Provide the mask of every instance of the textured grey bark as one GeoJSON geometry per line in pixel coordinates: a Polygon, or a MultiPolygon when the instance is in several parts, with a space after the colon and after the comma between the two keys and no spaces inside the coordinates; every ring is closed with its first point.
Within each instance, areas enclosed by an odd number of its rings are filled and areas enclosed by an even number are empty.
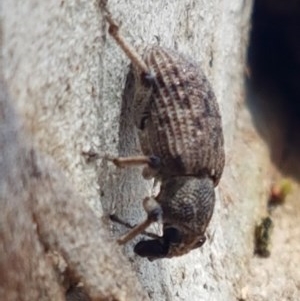
{"type": "Polygon", "coordinates": [[[49,157],[41,155],[28,143],[12,108],[10,99],[2,80],[0,80],[0,221],[0,299],[9,301],[18,300],[65,300],[65,294],[68,301],[131,300],[148,300],[125,258],[117,248],[116,243],[109,237],[107,228],[104,223],[99,220],[91,209],[76,194],[62,173],[49,157]],[[80,295],[86,297],[78,299],[80,295]]]}
{"type": "MultiPolygon", "coordinates": [[[[73,0],[60,1],[16,0],[2,0],[3,51],[2,49],[4,75],[15,106],[26,128],[41,151],[51,156],[63,170],[77,193],[91,206],[98,217],[114,212],[133,224],[144,218],[141,200],[152,192],[152,183],[142,179],[140,169],[118,170],[106,161],[86,162],[81,152],[92,149],[101,154],[136,154],[139,148],[130,115],[128,100],[122,96],[129,61],[107,33],[102,14],[97,10],[95,1],[73,0]]],[[[152,300],[235,300],[246,294],[250,300],[282,300],[282,297],[296,296],[299,282],[286,280],[290,276],[295,279],[295,275],[288,274],[281,279],[280,294],[268,283],[259,281],[260,263],[253,263],[253,231],[255,222],[264,214],[272,170],[267,148],[256,133],[244,102],[246,95],[244,84],[245,54],[247,45],[252,1],[194,1],[190,0],[174,1],[115,1],[109,1],[109,7],[114,15],[122,24],[122,32],[134,45],[156,43],[175,49],[192,57],[200,63],[212,84],[221,108],[226,148],[226,166],[223,177],[217,191],[218,199],[215,212],[208,231],[209,239],[203,247],[179,258],[149,262],[134,255],[131,244],[123,248],[142,285],[152,300]]],[[[125,229],[113,226],[112,235],[118,235],[125,229]]]]}

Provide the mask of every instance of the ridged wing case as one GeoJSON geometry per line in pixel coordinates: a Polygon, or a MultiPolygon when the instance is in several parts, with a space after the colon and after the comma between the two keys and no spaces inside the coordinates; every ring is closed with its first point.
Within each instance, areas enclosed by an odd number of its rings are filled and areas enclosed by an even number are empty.
{"type": "Polygon", "coordinates": [[[150,75],[143,75],[135,70],[135,95],[134,99],[135,117],[135,123],[139,129],[141,146],[145,155],[156,155],[161,159],[162,165],[160,172],[160,176],[177,176],[188,175],[200,177],[207,175],[211,177],[217,185],[221,176],[225,161],[222,123],[217,101],[210,84],[199,66],[194,62],[171,50],[156,46],[143,49],[143,58],[151,73],[150,75]]]}

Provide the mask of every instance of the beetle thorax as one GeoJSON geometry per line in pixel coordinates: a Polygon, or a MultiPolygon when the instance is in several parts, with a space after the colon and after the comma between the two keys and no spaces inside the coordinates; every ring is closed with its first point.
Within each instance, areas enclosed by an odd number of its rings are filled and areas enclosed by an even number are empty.
{"type": "Polygon", "coordinates": [[[188,241],[192,241],[194,236],[201,236],[203,235],[210,220],[213,212],[215,201],[215,197],[213,181],[207,177],[203,178],[187,177],[173,177],[162,181],[161,191],[157,198],[157,200],[161,205],[163,212],[163,219],[164,223],[176,228],[186,236],[188,241]]]}

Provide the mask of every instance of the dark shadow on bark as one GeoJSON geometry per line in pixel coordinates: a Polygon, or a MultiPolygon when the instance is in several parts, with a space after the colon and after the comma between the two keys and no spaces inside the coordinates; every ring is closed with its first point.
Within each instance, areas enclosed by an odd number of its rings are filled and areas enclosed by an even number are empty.
{"type": "Polygon", "coordinates": [[[295,0],[284,1],[256,0],[254,4],[252,19],[252,29],[250,37],[250,44],[248,52],[248,64],[249,68],[248,93],[247,101],[255,124],[259,132],[269,145],[271,158],[273,162],[283,174],[300,179],[300,140],[299,136],[300,126],[300,41],[299,37],[300,31],[300,2],[295,0]]]}

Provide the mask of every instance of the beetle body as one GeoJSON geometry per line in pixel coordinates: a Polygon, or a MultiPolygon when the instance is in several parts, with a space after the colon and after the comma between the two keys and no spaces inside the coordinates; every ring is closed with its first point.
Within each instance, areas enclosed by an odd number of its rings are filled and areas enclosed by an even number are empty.
{"type": "Polygon", "coordinates": [[[163,224],[163,236],[152,240],[140,241],[135,247],[135,251],[139,256],[147,257],[151,260],[155,259],[182,255],[202,245],[205,241],[205,232],[213,212],[215,201],[214,187],[218,184],[223,171],[225,159],[221,117],[216,99],[211,86],[201,68],[192,60],[188,59],[174,51],[156,45],[143,48],[140,54],[126,42],[119,32],[119,27],[105,6],[106,19],[109,24],[109,32],[131,61],[131,68],[127,80],[134,91],[133,108],[135,125],[138,129],[141,148],[144,156],[127,157],[109,159],[122,168],[129,165],[147,164],[143,172],[145,178],[155,177],[161,181],[161,190],[157,198],[145,198],[144,207],[148,214],[148,219],[135,227],[118,241],[123,244],[142,232],[153,222],[162,218],[163,224]]]}
{"type": "MultiPolygon", "coordinates": [[[[150,259],[179,256],[203,244],[205,240],[205,231],[212,215],[215,201],[214,188],[219,182],[224,166],[225,158],[221,118],[215,96],[209,83],[200,68],[192,61],[187,59],[175,52],[158,46],[144,48],[142,57],[149,69],[149,74],[145,75],[133,66],[134,82],[134,113],[135,123],[139,131],[140,144],[144,155],[158,157],[160,161],[159,167],[153,168],[152,174],[162,181],[161,191],[156,199],[162,210],[164,229],[164,236],[158,240],[141,241],[135,248],[135,252],[150,259]]],[[[149,167],[145,167],[144,174],[149,174],[149,167]]]]}
{"type": "Polygon", "coordinates": [[[135,116],[135,123],[139,130],[139,137],[143,153],[150,156],[155,155],[161,159],[161,166],[158,174],[163,177],[178,176],[193,176],[198,177],[209,176],[217,186],[224,167],[224,145],[220,113],[214,93],[206,77],[197,64],[173,51],[157,46],[144,48],[142,56],[151,73],[147,78],[137,70],[134,70],[135,90],[134,102],[135,116]]]}

